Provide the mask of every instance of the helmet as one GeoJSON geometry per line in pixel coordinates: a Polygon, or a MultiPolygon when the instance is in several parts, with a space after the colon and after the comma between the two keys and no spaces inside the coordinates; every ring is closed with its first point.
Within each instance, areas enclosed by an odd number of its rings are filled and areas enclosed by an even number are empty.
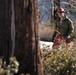
{"type": "Polygon", "coordinates": [[[56,11],[60,13],[61,11],[61,13],[65,13],[65,10],[62,8],[60,8],[56,11]]]}

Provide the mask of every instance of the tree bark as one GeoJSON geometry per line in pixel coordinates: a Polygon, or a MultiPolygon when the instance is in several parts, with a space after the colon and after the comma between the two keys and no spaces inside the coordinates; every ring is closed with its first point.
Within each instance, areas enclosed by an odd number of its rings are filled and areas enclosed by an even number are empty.
{"type": "MultiPolygon", "coordinates": [[[[15,44],[14,57],[15,55],[18,60],[20,65],[19,68],[19,72],[15,75],[20,75],[21,73],[25,73],[25,74],[29,73],[31,75],[43,75],[42,66],[42,61],[39,47],[38,38],[38,31],[37,16],[37,9],[36,11],[37,5],[36,6],[37,2],[36,0],[13,0],[14,2],[15,19],[15,44]]],[[[4,59],[4,62],[6,59],[7,63],[8,64],[9,64],[9,60],[8,60],[10,57],[12,53],[11,49],[12,51],[12,49],[11,28],[11,22],[12,8],[11,10],[12,6],[12,0],[0,0],[0,57],[1,55],[4,59]]]]}
{"type": "Polygon", "coordinates": [[[15,51],[15,55],[17,58],[20,64],[19,71],[17,75],[20,75],[20,73],[25,73],[25,74],[29,73],[31,75],[43,75],[41,68],[42,70],[42,64],[41,60],[40,53],[38,45],[38,28],[36,12],[37,11],[36,8],[36,0],[15,0],[15,16],[16,14],[15,18],[15,22],[16,26],[15,24],[16,34],[16,42],[15,51]]]}
{"type": "Polygon", "coordinates": [[[11,20],[11,6],[10,8],[11,4],[11,1],[9,0],[0,0],[0,56],[3,57],[4,62],[5,61],[7,61],[7,65],[9,63],[9,59],[11,52],[11,24],[10,26],[11,20]]]}

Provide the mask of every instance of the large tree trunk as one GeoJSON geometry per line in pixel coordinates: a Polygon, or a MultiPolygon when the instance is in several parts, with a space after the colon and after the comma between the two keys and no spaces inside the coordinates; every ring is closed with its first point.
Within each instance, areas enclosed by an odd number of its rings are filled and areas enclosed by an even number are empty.
{"type": "Polygon", "coordinates": [[[10,56],[11,52],[11,24],[10,26],[11,22],[11,10],[10,12],[11,8],[10,5],[11,7],[11,1],[9,0],[0,0],[0,56],[3,57],[4,61],[7,61],[7,65],[9,61],[10,60],[8,60],[10,56]]]}
{"type": "Polygon", "coordinates": [[[15,22],[16,26],[15,24],[16,34],[16,42],[15,51],[15,55],[17,58],[20,64],[19,71],[17,75],[20,75],[20,73],[26,73],[24,74],[29,73],[31,75],[43,75],[42,72],[42,66],[41,62],[42,64],[40,57],[41,59],[40,54],[40,52],[38,46],[38,28],[36,14],[37,16],[36,11],[36,0],[15,0],[15,16],[16,14],[15,18],[15,22]]]}
{"type": "Polygon", "coordinates": [[[38,31],[37,16],[36,11],[37,13],[36,9],[37,5],[36,4],[36,0],[13,0],[14,2],[14,7],[13,9],[12,7],[12,0],[0,0],[0,56],[3,56],[4,60],[8,61],[7,62],[7,65],[9,61],[8,60],[10,57],[12,53],[12,56],[15,55],[18,60],[20,64],[19,68],[19,72],[16,74],[19,75],[22,73],[26,73],[24,74],[29,73],[31,75],[43,75],[42,67],[42,63],[41,58],[38,42],[38,31]],[[14,14],[15,22],[15,33],[14,38],[16,39],[12,39],[13,36],[12,35],[13,32],[11,32],[12,24],[10,23],[14,21],[11,21],[12,15],[13,14],[14,14]],[[14,44],[15,46],[11,46],[14,44]],[[12,52],[14,51],[14,55],[12,52]],[[12,12],[12,8],[13,10],[12,12]],[[15,44],[14,43],[15,40],[15,44]],[[11,51],[12,49],[13,51],[11,51]]]}

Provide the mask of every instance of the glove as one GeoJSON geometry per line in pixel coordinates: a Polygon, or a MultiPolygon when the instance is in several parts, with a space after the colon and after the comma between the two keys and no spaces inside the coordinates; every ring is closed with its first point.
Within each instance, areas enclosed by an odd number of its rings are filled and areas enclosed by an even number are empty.
{"type": "Polygon", "coordinates": [[[71,38],[67,38],[66,41],[66,43],[71,43],[71,38]]]}
{"type": "Polygon", "coordinates": [[[67,36],[66,41],[66,43],[70,43],[72,40],[71,36],[69,36],[71,35],[67,36]]]}

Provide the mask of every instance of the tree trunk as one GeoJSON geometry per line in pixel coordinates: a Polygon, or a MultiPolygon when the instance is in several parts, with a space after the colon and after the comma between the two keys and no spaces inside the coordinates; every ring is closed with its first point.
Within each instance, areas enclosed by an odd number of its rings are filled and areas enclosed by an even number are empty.
{"type": "Polygon", "coordinates": [[[61,4],[61,0],[54,0],[54,9],[53,14],[54,12],[54,18],[51,19],[56,20],[58,17],[57,10],[61,7],[60,2],[61,4]]]}
{"type": "Polygon", "coordinates": [[[13,55],[11,56],[15,55],[18,60],[20,65],[19,68],[19,72],[15,75],[20,75],[21,73],[25,73],[25,74],[29,73],[31,75],[43,75],[42,66],[41,56],[40,51],[38,45],[39,47],[38,38],[38,30],[37,17],[37,13],[36,15],[37,9],[36,11],[37,5],[36,0],[13,0],[13,1],[11,0],[0,0],[0,56],[3,56],[5,62],[6,59],[8,65],[9,61],[8,59],[10,58],[11,54],[13,55]],[[15,33],[14,38],[16,39],[12,39],[13,36],[12,35],[13,32],[11,31],[12,27],[11,24],[12,26],[11,22],[14,22],[14,21],[10,20],[12,19],[12,15],[14,14],[15,20],[15,27],[14,30],[15,28],[15,33]],[[12,2],[14,1],[14,7],[12,7],[12,2]],[[13,42],[15,41],[15,46],[13,46],[14,43],[13,42]],[[16,47],[14,48],[12,50],[12,47],[16,47]],[[11,53],[14,51],[14,54],[11,53]],[[13,12],[12,10],[13,8],[13,12]]]}
{"type": "Polygon", "coordinates": [[[5,62],[6,60],[8,65],[9,61],[10,60],[8,60],[10,56],[11,52],[11,24],[10,26],[11,20],[11,10],[10,12],[11,8],[10,5],[11,7],[11,1],[9,0],[0,0],[0,56],[4,58],[3,59],[5,62]]]}
{"type": "Polygon", "coordinates": [[[20,73],[25,73],[25,74],[29,73],[31,75],[43,75],[42,72],[42,66],[41,62],[42,64],[40,57],[41,59],[40,54],[40,53],[38,45],[38,30],[37,19],[36,14],[37,16],[36,11],[36,0],[15,0],[15,23],[16,39],[15,54],[15,55],[17,58],[20,64],[19,71],[17,75],[20,75],[20,73]]]}

